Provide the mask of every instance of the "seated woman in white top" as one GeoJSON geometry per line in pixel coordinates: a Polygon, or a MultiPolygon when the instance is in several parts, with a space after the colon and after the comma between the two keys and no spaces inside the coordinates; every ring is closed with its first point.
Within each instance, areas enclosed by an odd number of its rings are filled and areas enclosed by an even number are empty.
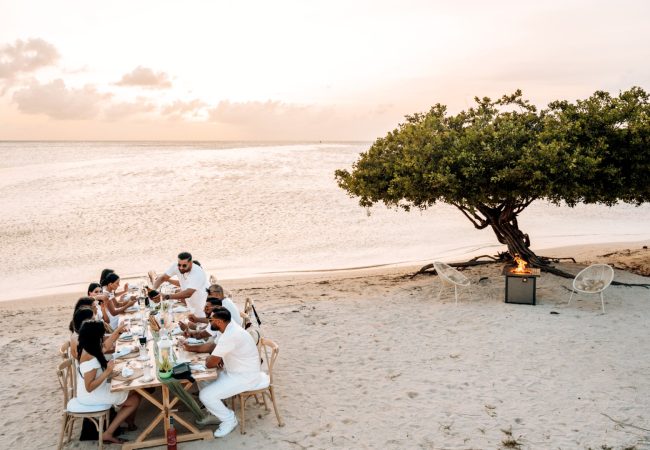
{"type": "Polygon", "coordinates": [[[128,300],[128,301],[124,299],[125,294],[118,300],[116,293],[120,283],[120,279],[118,275],[111,271],[100,283],[104,289],[104,292],[107,296],[104,302],[109,320],[109,324],[113,330],[118,327],[119,319],[118,315],[123,313],[127,309],[136,303],[136,299],[128,300]]]}
{"type": "Polygon", "coordinates": [[[112,372],[114,365],[114,360],[107,361],[103,353],[102,346],[104,335],[104,325],[98,321],[86,321],[79,331],[79,341],[78,345],[79,359],[77,390],[77,398],[80,403],[90,406],[110,404],[121,408],[108,426],[102,437],[105,442],[122,443],[119,439],[115,438],[114,433],[122,421],[126,421],[130,430],[135,428],[135,414],[141,398],[135,391],[114,393],[110,392],[110,386],[107,381],[112,372]]]}

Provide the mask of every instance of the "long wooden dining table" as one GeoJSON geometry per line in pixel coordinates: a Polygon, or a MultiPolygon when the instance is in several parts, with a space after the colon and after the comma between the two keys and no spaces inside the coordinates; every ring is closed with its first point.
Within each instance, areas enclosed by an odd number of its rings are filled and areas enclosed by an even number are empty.
{"type": "MultiPolygon", "coordinates": [[[[150,364],[152,380],[146,381],[142,375],[127,381],[116,380],[120,375],[111,378],[111,392],[135,391],[141,395],[143,399],[154,406],[158,411],[154,419],[141,432],[134,441],[127,442],[122,445],[123,450],[137,449],[163,445],[167,443],[166,435],[170,425],[170,417],[174,418],[175,423],[185,428],[187,432],[182,433],[177,428],[177,442],[182,442],[194,440],[208,440],[213,439],[213,432],[209,430],[202,431],[179,415],[175,407],[180,399],[172,395],[167,384],[158,379],[152,338],[150,334],[147,339],[147,352],[148,358],[145,362],[139,359],[139,351],[116,359],[115,363],[114,374],[121,373],[123,367],[127,366],[135,371],[144,370],[144,364],[150,364]],[[150,436],[162,420],[164,431],[163,436],[150,436]],[[151,387],[161,391],[160,400],[153,395],[151,387]]],[[[118,340],[116,344],[116,353],[126,346],[138,348],[139,344],[137,331],[142,315],[149,314],[147,309],[122,316],[121,321],[130,321],[132,325],[133,339],[128,341],[118,340]]],[[[189,362],[205,365],[205,361],[209,354],[189,352],[183,349],[176,337],[172,336],[174,343],[173,349],[176,356],[177,362],[189,362]]],[[[192,371],[192,376],[196,382],[211,381],[218,377],[218,372],[214,369],[208,369],[204,371],[192,371]]],[[[175,380],[181,383],[186,392],[190,390],[194,383],[187,380],[175,380]]],[[[177,320],[184,318],[184,314],[175,314],[177,320]]],[[[172,322],[173,327],[177,324],[172,322]]]]}

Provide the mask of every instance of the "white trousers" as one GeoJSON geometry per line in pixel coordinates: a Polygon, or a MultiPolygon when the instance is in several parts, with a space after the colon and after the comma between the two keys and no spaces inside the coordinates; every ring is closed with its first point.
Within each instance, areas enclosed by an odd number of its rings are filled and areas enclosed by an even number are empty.
{"type": "Polygon", "coordinates": [[[223,422],[235,419],[235,413],[224,405],[223,400],[250,389],[254,386],[256,380],[245,377],[234,376],[222,371],[217,380],[201,388],[199,395],[200,399],[207,409],[211,413],[223,422]]]}

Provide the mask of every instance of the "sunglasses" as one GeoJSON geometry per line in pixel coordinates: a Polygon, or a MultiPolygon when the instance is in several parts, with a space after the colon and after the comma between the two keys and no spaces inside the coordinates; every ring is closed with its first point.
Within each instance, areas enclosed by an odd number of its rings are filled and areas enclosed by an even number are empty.
{"type": "Polygon", "coordinates": [[[187,264],[178,264],[178,267],[182,269],[187,268],[189,268],[190,264],[189,263],[187,264]]]}

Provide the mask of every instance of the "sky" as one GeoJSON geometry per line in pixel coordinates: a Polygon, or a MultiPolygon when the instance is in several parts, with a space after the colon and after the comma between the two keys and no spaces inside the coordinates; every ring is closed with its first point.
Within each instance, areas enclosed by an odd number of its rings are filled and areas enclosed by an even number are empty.
{"type": "Polygon", "coordinates": [[[650,2],[645,0],[595,1],[475,1],[469,0],[447,1],[336,1],[236,1],[198,0],[174,1],[0,0],[0,140],[350,140],[371,141],[396,127],[407,114],[425,111],[437,103],[447,104],[451,113],[470,107],[475,96],[497,97],[522,89],[525,97],[542,107],[554,99],[576,100],[603,89],[614,94],[636,85],[650,91],[650,2]]]}

